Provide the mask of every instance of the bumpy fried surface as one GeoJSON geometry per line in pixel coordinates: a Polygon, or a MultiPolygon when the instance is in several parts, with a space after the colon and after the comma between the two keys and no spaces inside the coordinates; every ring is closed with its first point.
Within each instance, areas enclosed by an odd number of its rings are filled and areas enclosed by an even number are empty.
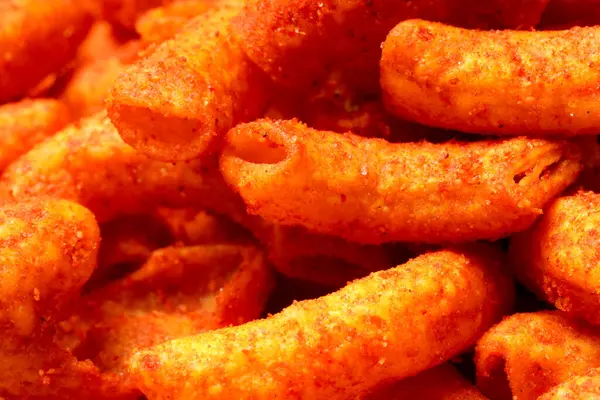
{"type": "Polygon", "coordinates": [[[198,162],[181,163],[177,164],[154,161],[140,154],[123,142],[105,114],[98,114],[81,122],[81,126],[69,126],[47,141],[37,146],[7,168],[0,182],[0,195],[4,200],[17,201],[33,197],[48,197],[68,199],[79,203],[92,210],[100,222],[106,222],[120,215],[137,214],[152,211],[158,206],[184,207],[190,205],[201,207],[211,202],[228,202],[229,192],[214,169],[198,162]]]}
{"type": "Polygon", "coordinates": [[[585,374],[572,378],[557,386],[549,392],[539,398],[539,400],[596,400],[600,399],[600,369],[593,369],[585,374]]]}
{"type": "Polygon", "coordinates": [[[583,318],[594,324],[600,324],[600,256],[598,249],[600,242],[600,195],[589,192],[581,192],[575,195],[559,198],[546,208],[542,217],[532,228],[512,237],[510,251],[512,268],[519,279],[531,290],[544,299],[552,303],[559,309],[577,318],[583,318]]]}
{"type": "Polygon", "coordinates": [[[540,27],[544,29],[552,29],[558,27],[563,28],[575,26],[591,26],[600,24],[600,0],[550,0],[550,1],[542,16],[540,23],[540,27]]]}
{"type": "Polygon", "coordinates": [[[419,257],[402,266],[355,281],[339,291],[321,298],[296,303],[270,318],[168,342],[133,354],[130,367],[137,384],[150,399],[206,399],[211,398],[262,399],[317,398],[344,399],[361,394],[369,387],[384,379],[408,376],[438,364],[469,347],[478,336],[511,307],[512,283],[501,271],[501,254],[488,246],[441,251],[419,257]]]}
{"type": "Polygon", "coordinates": [[[0,2],[0,68],[0,103],[15,99],[26,94],[48,75],[61,69],[76,55],[77,47],[85,38],[92,23],[92,18],[86,6],[86,1],[72,0],[17,0],[0,2]]]}
{"type": "Polygon", "coordinates": [[[61,325],[65,335],[62,339],[63,346],[68,347],[81,358],[90,359],[101,371],[120,375],[123,389],[132,388],[125,371],[126,362],[134,349],[157,345],[167,340],[199,333],[208,330],[243,323],[259,317],[271,290],[272,276],[260,251],[251,246],[213,245],[162,249],[155,251],[146,264],[127,278],[94,292],[83,300],[85,304],[80,311],[61,325]]]}
{"type": "Polygon", "coordinates": [[[249,212],[286,225],[297,224],[319,233],[336,235],[361,243],[379,243],[391,241],[409,241],[435,243],[499,238],[527,228],[541,212],[545,204],[573,182],[581,168],[578,148],[565,142],[522,138],[500,141],[485,141],[469,143],[455,142],[432,144],[426,142],[393,144],[379,139],[367,139],[350,134],[343,135],[311,129],[295,121],[278,121],[262,120],[237,126],[229,132],[227,145],[221,157],[221,170],[228,183],[238,191],[248,206],[249,212]]]}
{"type": "Polygon", "coordinates": [[[548,32],[480,31],[467,30],[427,21],[412,20],[400,23],[391,31],[384,43],[381,64],[381,83],[387,108],[394,114],[427,125],[473,133],[485,133],[501,135],[565,135],[596,134],[600,126],[597,86],[600,74],[593,66],[600,62],[600,52],[596,44],[600,38],[600,29],[594,27],[548,32]]]}
{"type": "Polygon", "coordinates": [[[516,1],[435,0],[397,1],[393,0],[371,1],[333,0],[319,1],[307,0],[249,0],[244,12],[235,22],[236,33],[242,40],[242,45],[250,58],[272,77],[286,86],[302,90],[320,85],[332,70],[342,70],[353,86],[368,92],[379,91],[378,76],[378,65],[381,54],[380,45],[389,31],[400,21],[410,18],[419,18],[463,24],[469,26],[502,28],[507,27],[532,26],[538,21],[547,0],[528,0],[526,5],[516,1]]]}
{"type": "Polygon", "coordinates": [[[377,388],[371,393],[363,398],[366,400],[477,400],[485,400],[486,398],[452,366],[448,364],[445,364],[421,373],[413,377],[408,378],[392,383],[386,383],[377,388]]]}
{"type": "Polygon", "coordinates": [[[477,385],[483,393],[493,399],[535,400],[554,386],[574,376],[585,372],[590,368],[600,366],[600,329],[571,320],[561,313],[554,311],[525,314],[516,314],[507,318],[484,335],[477,344],[475,360],[477,367],[477,385]]]}
{"type": "Polygon", "coordinates": [[[146,43],[160,43],[171,38],[191,19],[207,11],[212,7],[218,4],[220,1],[212,0],[181,0],[179,1],[149,10],[143,14],[136,20],[135,27],[141,38],[146,43]]]}
{"type": "Polygon", "coordinates": [[[149,54],[128,68],[118,77],[107,101],[108,113],[123,139],[138,150],[154,158],[169,161],[192,159],[213,151],[218,147],[225,132],[237,123],[254,119],[261,114],[266,104],[267,83],[261,71],[248,60],[237,42],[230,33],[230,21],[239,11],[239,7],[231,6],[203,14],[190,21],[174,38],[163,43],[149,54]]]}
{"type": "Polygon", "coordinates": [[[2,245],[0,252],[3,267],[0,273],[0,324],[4,330],[0,342],[0,396],[7,398],[35,398],[60,394],[59,398],[68,398],[69,387],[88,384],[95,387],[100,382],[91,380],[95,373],[87,365],[77,364],[74,358],[58,349],[51,343],[49,331],[54,320],[68,303],[78,296],[78,292],[95,267],[99,239],[99,229],[92,213],[77,204],[60,200],[42,201],[38,200],[0,207],[0,234],[2,245]],[[56,378],[57,385],[51,385],[56,378]]]}
{"type": "Polygon", "coordinates": [[[28,151],[35,145],[58,131],[70,122],[71,116],[67,107],[59,101],[51,99],[45,99],[31,100],[27,99],[16,103],[11,103],[0,106],[0,170],[6,168],[9,164],[28,151]]]}

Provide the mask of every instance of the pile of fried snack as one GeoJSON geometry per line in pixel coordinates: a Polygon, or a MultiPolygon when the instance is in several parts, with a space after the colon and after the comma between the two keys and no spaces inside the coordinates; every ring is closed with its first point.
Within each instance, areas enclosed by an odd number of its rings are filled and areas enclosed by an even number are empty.
{"type": "Polygon", "coordinates": [[[246,399],[337,400],[600,399],[600,121],[600,0],[0,0],[0,399],[241,400],[246,399]]]}

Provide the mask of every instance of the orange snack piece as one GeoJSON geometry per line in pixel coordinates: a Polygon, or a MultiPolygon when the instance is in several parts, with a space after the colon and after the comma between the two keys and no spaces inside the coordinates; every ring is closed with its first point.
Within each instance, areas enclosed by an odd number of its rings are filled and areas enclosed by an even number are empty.
{"type": "Polygon", "coordinates": [[[92,213],[79,205],[63,200],[37,200],[0,207],[0,230],[3,242],[0,254],[4,265],[0,273],[0,324],[3,328],[0,344],[0,355],[3,361],[0,365],[0,396],[7,398],[54,398],[75,399],[73,391],[75,387],[92,389],[102,398],[102,386],[109,382],[101,382],[96,372],[85,363],[78,363],[75,358],[54,346],[51,340],[52,324],[70,302],[77,297],[80,289],[94,269],[100,237],[97,224],[92,213]]]}
{"type": "Polygon", "coordinates": [[[372,386],[386,379],[406,377],[439,364],[466,349],[493,323],[512,307],[513,282],[501,272],[501,254],[487,245],[428,253],[392,270],[379,272],[354,282],[339,291],[317,299],[297,302],[275,316],[236,327],[222,329],[171,341],[135,353],[131,359],[130,369],[136,383],[149,399],[187,399],[233,398],[237,399],[298,398],[346,399],[363,393],[372,386]]]}
{"type": "Polygon", "coordinates": [[[570,379],[557,386],[549,392],[542,396],[541,396],[539,400],[584,400],[582,399],[595,400],[600,399],[600,369],[592,369],[587,373],[570,379]]]}
{"type": "Polygon", "coordinates": [[[600,54],[596,45],[600,37],[600,28],[575,28],[563,31],[533,32],[499,31],[474,31],[421,20],[400,22],[390,33],[384,43],[381,64],[381,84],[387,109],[395,115],[426,125],[467,132],[500,135],[571,135],[596,134],[600,127],[598,103],[595,89],[600,73],[589,66],[600,62],[600,54]]]}
{"type": "Polygon", "coordinates": [[[600,195],[589,192],[580,192],[575,195],[558,198],[549,205],[540,219],[532,228],[513,237],[510,245],[511,265],[516,275],[526,286],[540,297],[550,302],[573,317],[585,319],[594,324],[600,324],[600,283],[598,277],[600,273],[598,247],[600,243],[598,227],[600,223],[600,195]]]}
{"type": "Polygon", "coordinates": [[[487,28],[530,27],[537,23],[548,0],[529,0],[524,3],[502,0],[485,1],[473,0],[429,0],[399,1],[391,0],[373,1],[327,0],[323,1],[301,0],[249,0],[246,5],[244,12],[235,22],[235,32],[240,38],[245,51],[252,60],[277,81],[288,87],[304,90],[320,86],[332,70],[343,71],[351,85],[365,92],[377,92],[379,88],[378,77],[378,64],[381,57],[381,43],[389,31],[400,21],[411,18],[420,18],[487,28]]]}
{"type": "Polygon", "coordinates": [[[91,294],[85,301],[82,311],[61,325],[72,341],[63,341],[78,357],[92,360],[96,366],[106,374],[115,374],[121,378],[122,391],[126,392],[134,388],[128,380],[125,365],[132,351],[137,348],[143,348],[159,344],[167,340],[199,333],[208,330],[243,323],[259,317],[271,290],[272,276],[261,252],[251,246],[223,245],[163,248],[154,252],[145,265],[126,278],[91,294]]]}
{"type": "Polygon", "coordinates": [[[50,74],[58,71],[75,57],[78,45],[84,40],[92,22],[86,1],[72,0],[22,0],[18,1],[0,1],[0,70],[0,104],[23,96],[50,74]]]}
{"type": "Polygon", "coordinates": [[[71,116],[67,107],[59,101],[51,99],[43,99],[33,100],[28,99],[15,103],[11,103],[0,106],[0,171],[4,170],[7,166],[29,150],[35,145],[58,131],[70,122],[71,116]]]}
{"type": "Polygon", "coordinates": [[[138,150],[156,159],[171,161],[194,159],[217,150],[225,133],[237,123],[252,120],[262,113],[267,101],[267,81],[259,69],[248,60],[237,42],[230,33],[230,21],[239,11],[239,7],[232,6],[205,13],[190,21],[174,38],[163,43],[123,72],[118,78],[107,101],[108,114],[124,140],[138,150]]]}
{"type": "Polygon", "coordinates": [[[221,170],[226,181],[240,193],[250,212],[271,221],[287,225],[301,225],[317,233],[336,235],[360,243],[379,243],[393,241],[406,241],[432,243],[465,241],[481,239],[496,239],[527,228],[532,224],[548,201],[568,187],[575,179],[581,167],[577,147],[566,142],[519,138],[509,140],[466,143],[456,142],[433,144],[424,142],[392,144],[381,139],[368,139],[350,134],[343,135],[311,129],[295,121],[260,121],[240,125],[230,131],[227,137],[228,143],[221,157],[221,170]]]}
{"type": "Polygon", "coordinates": [[[364,397],[365,400],[473,400],[486,400],[486,398],[452,366],[448,364],[445,364],[421,373],[415,376],[400,380],[391,384],[386,384],[382,385],[376,389],[370,394],[364,397]]]}
{"type": "Polygon", "coordinates": [[[160,43],[171,38],[190,20],[216,6],[224,0],[217,1],[215,0],[181,0],[171,3],[165,4],[164,6],[151,9],[141,15],[136,21],[135,28],[145,43],[160,43]]]}
{"type": "Polygon", "coordinates": [[[116,30],[129,31],[133,31],[137,18],[146,11],[174,1],[175,0],[102,0],[98,2],[100,15],[105,19],[115,26],[116,30]]]}
{"type": "Polygon", "coordinates": [[[512,315],[486,333],[479,341],[476,348],[477,384],[482,393],[493,399],[535,400],[554,386],[586,371],[590,368],[600,366],[600,329],[569,319],[562,313],[555,311],[512,315]]]}
{"type": "Polygon", "coordinates": [[[106,116],[102,113],[82,121],[79,126],[69,126],[47,141],[38,145],[7,168],[0,182],[0,196],[9,201],[19,201],[33,197],[47,197],[67,199],[80,203],[93,211],[99,222],[106,222],[120,216],[152,212],[158,206],[184,207],[190,205],[201,207],[209,203],[227,202],[227,198],[232,196],[223,183],[216,168],[196,162],[174,164],[151,160],[124,143],[106,116]]]}

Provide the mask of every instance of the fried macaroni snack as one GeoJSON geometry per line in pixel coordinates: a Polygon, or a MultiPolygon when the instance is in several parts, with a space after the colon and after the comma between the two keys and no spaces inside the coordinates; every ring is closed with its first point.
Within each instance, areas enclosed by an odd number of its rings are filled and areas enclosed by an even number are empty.
{"type": "Polygon", "coordinates": [[[59,70],[75,57],[78,45],[84,40],[92,22],[92,18],[86,6],[87,1],[71,0],[21,0],[17,1],[0,1],[0,62],[0,103],[10,101],[26,94],[48,75],[59,70]]]}
{"type": "Polygon", "coordinates": [[[251,246],[221,245],[173,247],[155,251],[144,266],[124,279],[92,293],[88,298],[84,298],[85,304],[81,312],[61,325],[67,336],[80,335],[74,341],[66,342],[73,352],[93,361],[100,370],[121,377],[121,391],[125,393],[133,388],[126,374],[126,363],[133,350],[160,344],[168,340],[200,333],[207,330],[243,323],[259,317],[271,290],[272,276],[263,256],[259,250],[251,246]]]}
{"type": "Polygon", "coordinates": [[[569,380],[562,383],[544,395],[540,397],[540,400],[575,400],[584,399],[595,400],[600,399],[600,369],[593,369],[583,375],[577,376],[569,380]]]}
{"type": "Polygon", "coordinates": [[[554,386],[576,375],[584,373],[590,368],[600,366],[600,330],[589,325],[571,320],[561,313],[555,311],[512,315],[486,333],[479,341],[476,348],[477,384],[482,393],[494,399],[535,400],[554,386]]]}
{"type": "Polygon", "coordinates": [[[230,21],[239,11],[239,7],[231,6],[203,14],[190,21],[174,38],[161,44],[152,52],[125,70],[118,78],[107,101],[108,114],[124,140],[138,150],[154,158],[169,161],[193,159],[216,150],[226,132],[237,123],[252,120],[262,113],[267,101],[267,82],[261,71],[247,59],[240,46],[230,33],[230,21]]]}
{"type": "Polygon", "coordinates": [[[45,99],[31,100],[27,99],[16,103],[11,103],[0,106],[0,171],[4,170],[7,166],[29,150],[35,145],[57,132],[70,122],[71,116],[67,107],[62,103],[53,99],[45,99]]]}
{"type": "Polygon", "coordinates": [[[434,144],[424,142],[394,144],[378,139],[368,139],[349,134],[344,135],[311,129],[296,121],[260,121],[240,125],[228,132],[228,142],[221,158],[221,170],[226,181],[238,191],[248,206],[248,212],[285,225],[297,224],[319,233],[337,235],[359,243],[379,243],[393,241],[406,241],[436,243],[499,238],[527,228],[537,217],[547,202],[560,193],[574,181],[581,167],[577,147],[566,142],[519,138],[501,141],[485,141],[469,143],[454,142],[434,144]]]}
{"type": "Polygon", "coordinates": [[[391,384],[384,384],[376,389],[370,394],[364,397],[364,400],[472,400],[486,400],[486,398],[452,366],[448,364],[445,364],[421,373],[413,377],[410,377],[391,384]]]}
{"type": "Polygon", "coordinates": [[[511,265],[516,275],[526,286],[540,297],[550,302],[573,317],[585,319],[594,324],[600,324],[600,284],[597,277],[600,272],[598,265],[600,261],[598,227],[600,220],[600,195],[589,192],[580,192],[573,196],[562,197],[552,202],[538,222],[530,229],[513,237],[510,245],[511,265]]]}
{"type": "Polygon", "coordinates": [[[79,126],[71,125],[47,141],[37,146],[8,167],[0,181],[0,197],[10,201],[19,201],[34,197],[47,197],[67,199],[80,203],[94,212],[99,222],[106,222],[118,216],[151,212],[158,206],[184,207],[189,205],[202,206],[211,202],[227,202],[230,196],[217,171],[212,172],[210,167],[198,162],[173,164],[151,160],[124,143],[106,116],[101,113],[82,121],[79,126]]]}
{"type": "Polygon", "coordinates": [[[469,26],[488,27],[512,27],[513,22],[521,26],[531,27],[538,22],[547,0],[533,0],[518,4],[512,1],[496,0],[483,2],[470,0],[361,1],[339,0],[314,1],[310,0],[249,0],[246,5],[244,12],[235,22],[235,32],[241,39],[242,46],[250,58],[273,78],[285,86],[303,90],[319,86],[332,70],[339,70],[344,72],[348,81],[354,86],[366,92],[379,92],[378,65],[381,55],[381,43],[390,30],[400,21],[411,18],[418,18],[455,23],[466,22],[469,26]]]}
{"type": "Polygon", "coordinates": [[[384,43],[381,64],[381,84],[388,109],[398,116],[427,125],[473,133],[484,133],[498,135],[569,135],[596,134],[600,127],[598,97],[595,89],[600,75],[592,66],[600,61],[600,54],[596,45],[600,37],[600,29],[594,27],[545,32],[473,31],[427,21],[413,20],[400,23],[391,31],[384,43]]]}
{"type": "MultiPolygon", "coordinates": [[[[0,234],[3,244],[0,250],[3,268],[0,273],[0,325],[4,328],[0,344],[0,396],[7,398],[34,398],[38,395],[50,396],[82,379],[93,375],[85,365],[77,365],[75,359],[55,348],[45,332],[64,306],[77,297],[80,288],[94,270],[99,240],[99,229],[92,213],[77,204],[60,200],[41,201],[37,200],[0,207],[0,234]],[[55,378],[59,385],[48,385],[55,378]],[[52,371],[53,377],[44,375],[48,371],[52,371]]],[[[88,381],[91,387],[94,382],[88,381]]]]}
{"type": "Polygon", "coordinates": [[[512,306],[513,283],[501,271],[501,255],[493,247],[476,247],[448,250],[427,254],[391,270],[379,272],[354,282],[339,291],[320,298],[296,303],[270,318],[172,341],[136,353],[132,356],[130,369],[138,386],[151,399],[232,399],[317,398],[344,399],[364,393],[368,388],[385,379],[406,377],[441,363],[469,347],[477,337],[512,306]]]}

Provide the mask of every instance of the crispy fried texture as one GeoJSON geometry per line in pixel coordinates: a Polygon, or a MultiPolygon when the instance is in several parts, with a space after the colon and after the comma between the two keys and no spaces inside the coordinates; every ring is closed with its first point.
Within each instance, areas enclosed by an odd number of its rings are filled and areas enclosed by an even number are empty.
{"type": "Polygon", "coordinates": [[[226,131],[237,123],[252,120],[261,114],[267,102],[267,82],[260,70],[247,59],[237,42],[230,33],[230,21],[239,11],[239,7],[233,6],[202,14],[191,21],[173,38],[159,45],[145,57],[125,70],[117,79],[107,101],[108,113],[123,139],[138,150],[154,158],[169,161],[193,159],[212,152],[218,148],[226,131]]]}
{"type": "Polygon", "coordinates": [[[540,28],[545,29],[552,29],[557,27],[566,28],[576,26],[592,26],[600,24],[600,0],[551,0],[548,5],[543,14],[540,23],[540,28]]]}
{"type": "Polygon", "coordinates": [[[211,202],[227,202],[231,196],[215,168],[196,162],[174,164],[151,160],[124,143],[106,116],[98,114],[81,122],[81,126],[69,126],[47,141],[37,146],[7,168],[0,182],[0,197],[9,201],[18,201],[33,197],[49,197],[73,200],[92,210],[100,222],[106,222],[118,216],[151,212],[158,206],[184,207],[189,205],[202,206],[211,202]]]}
{"type": "Polygon", "coordinates": [[[58,131],[70,122],[71,116],[67,107],[59,101],[51,99],[45,99],[31,100],[27,99],[16,103],[11,103],[0,106],[0,171],[5,169],[9,164],[28,151],[35,145],[58,131]]]}
{"type": "Polygon", "coordinates": [[[592,66],[600,62],[600,52],[596,45],[600,37],[600,28],[574,28],[569,30],[548,32],[472,31],[432,22],[412,20],[400,23],[391,31],[384,43],[381,64],[381,83],[387,108],[398,116],[427,125],[473,133],[485,133],[499,135],[567,135],[596,134],[600,127],[597,87],[600,73],[592,66]]]}
{"type": "Polygon", "coordinates": [[[490,1],[466,0],[427,0],[405,1],[387,0],[373,1],[329,0],[322,1],[304,0],[249,0],[243,13],[235,22],[235,32],[241,38],[244,49],[251,59],[276,80],[285,86],[303,90],[321,85],[327,74],[334,70],[343,71],[351,85],[367,92],[379,91],[378,76],[378,65],[381,54],[380,45],[389,31],[400,21],[410,18],[420,18],[466,24],[470,26],[503,28],[507,27],[532,26],[537,23],[547,0],[529,0],[525,6],[513,1],[499,0],[490,1]]]}
{"type": "Polygon", "coordinates": [[[600,369],[593,369],[583,375],[577,376],[566,381],[557,386],[549,392],[542,396],[541,396],[539,400],[581,400],[585,399],[590,400],[596,400],[600,399],[600,369]]]}
{"type": "Polygon", "coordinates": [[[221,170],[228,183],[238,191],[248,206],[248,211],[272,221],[288,225],[297,224],[319,233],[336,235],[361,243],[379,243],[393,241],[408,241],[434,243],[499,238],[527,228],[534,221],[548,201],[559,194],[575,180],[580,169],[578,148],[565,142],[520,138],[502,141],[460,142],[433,144],[424,142],[394,144],[378,139],[367,139],[350,134],[343,135],[311,129],[295,121],[262,120],[233,128],[227,136],[228,143],[221,158],[221,170]]]}
{"type": "Polygon", "coordinates": [[[133,354],[130,367],[137,384],[150,399],[279,399],[302,398],[345,399],[361,394],[368,388],[385,379],[408,376],[438,364],[469,347],[478,336],[511,307],[513,284],[501,271],[501,255],[493,247],[475,247],[442,251],[417,258],[402,266],[355,281],[339,291],[321,298],[296,303],[270,318],[168,342],[133,354]]]}
{"type": "Polygon", "coordinates": [[[103,110],[108,93],[115,80],[125,67],[135,61],[139,53],[145,47],[141,42],[133,41],[125,44],[116,49],[110,54],[102,57],[98,57],[90,62],[82,63],[74,72],[68,83],[61,94],[61,99],[68,104],[71,109],[73,114],[78,117],[83,117],[92,115],[103,110]]]}
{"type": "Polygon", "coordinates": [[[207,11],[220,2],[215,0],[181,0],[179,1],[149,10],[141,15],[136,21],[135,28],[142,40],[146,43],[161,43],[166,40],[171,39],[188,21],[201,14],[207,11]]]}
{"type": "Polygon", "coordinates": [[[0,234],[3,245],[0,251],[3,266],[0,278],[0,324],[3,328],[0,343],[0,396],[7,399],[26,398],[30,399],[55,398],[73,399],[82,394],[97,393],[98,398],[103,398],[104,386],[107,382],[102,382],[96,370],[86,363],[79,363],[68,353],[56,347],[51,340],[54,320],[71,301],[76,298],[81,287],[95,268],[99,239],[99,229],[92,213],[77,204],[61,200],[39,200],[0,207],[0,234]]]}
{"type": "Polygon", "coordinates": [[[272,276],[261,252],[252,246],[214,245],[210,246],[174,247],[156,250],[144,266],[129,277],[91,294],[81,311],[62,325],[66,335],[70,335],[73,341],[67,343],[80,358],[91,359],[100,370],[123,377],[121,383],[124,389],[132,387],[125,370],[126,362],[134,349],[150,347],[178,337],[187,336],[208,330],[243,323],[259,317],[272,287],[272,276]]]}
{"type": "Polygon", "coordinates": [[[0,59],[0,103],[16,99],[24,95],[48,75],[59,70],[75,57],[78,44],[84,40],[92,22],[92,18],[86,6],[86,1],[72,0],[18,0],[18,1],[0,1],[0,54],[4,55],[0,59]]]}
{"type": "Polygon", "coordinates": [[[363,398],[366,400],[477,400],[485,400],[486,398],[452,366],[448,364],[445,364],[421,373],[413,377],[408,378],[392,383],[386,383],[377,388],[371,393],[363,398]]]}
{"type": "Polygon", "coordinates": [[[598,251],[600,244],[600,195],[589,192],[580,192],[575,195],[559,198],[546,208],[543,216],[532,228],[513,237],[510,245],[511,265],[516,275],[526,286],[540,297],[550,302],[573,317],[585,319],[594,324],[600,324],[600,255],[598,251]]]}
{"type": "Polygon", "coordinates": [[[516,314],[507,318],[488,332],[479,341],[476,348],[477,385],[481,391],[492,399],[505,400],[534,400],[554,386],[574,376],[585,372],[590,368],[600,366],[600,329],[571,320],[561,313],[554,311],[525,314],[516,314]]]}

